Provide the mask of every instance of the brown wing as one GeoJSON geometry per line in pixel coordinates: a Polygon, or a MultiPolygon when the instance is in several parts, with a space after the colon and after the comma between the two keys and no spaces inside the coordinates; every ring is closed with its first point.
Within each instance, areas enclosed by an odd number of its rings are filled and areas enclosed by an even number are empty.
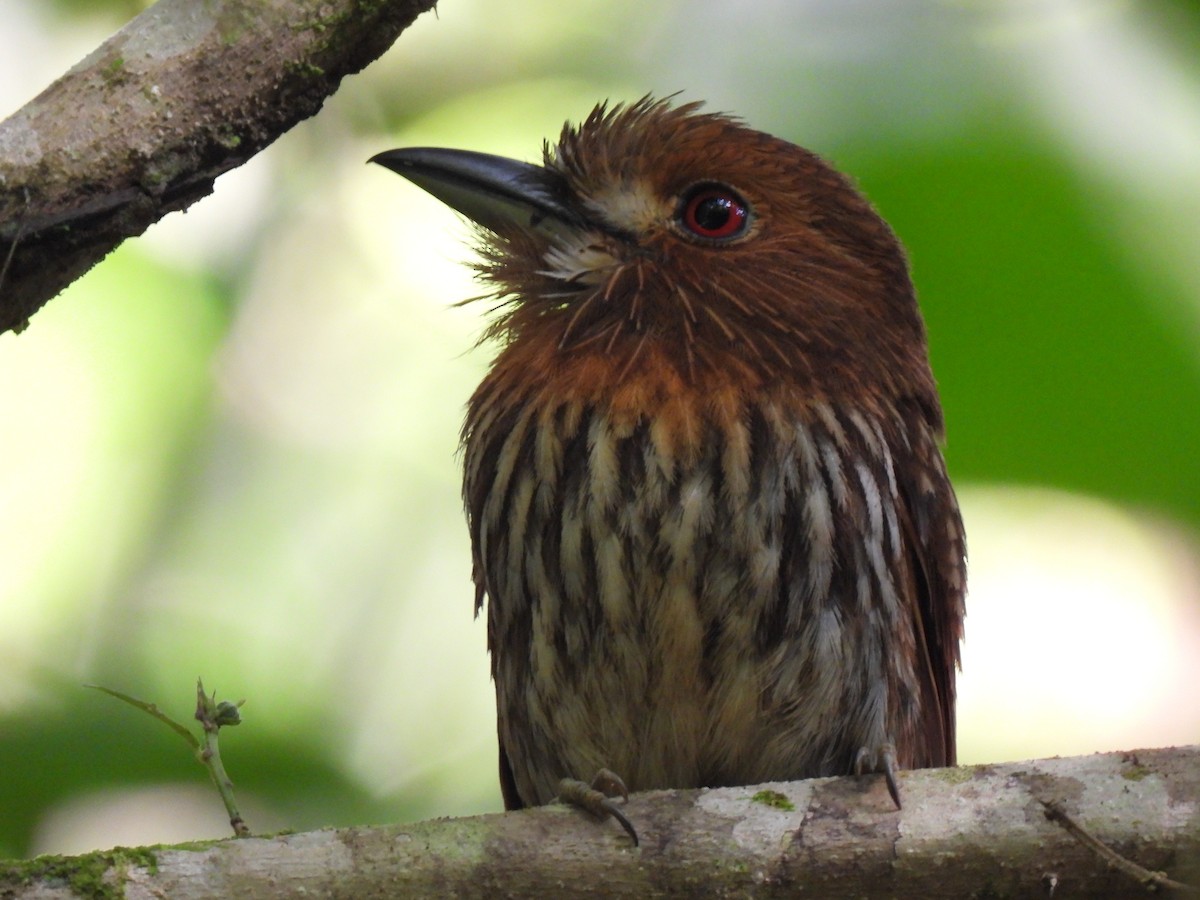
{"type": "Polygon", "coordinates": [[[518,793],[511,765],[502,742],[499,749],[499,779],[503,799],[506,810],[514,810],[526,808],[527,804],[523,802],[518,793]]]}
{"type": "Polygon", "coordinates": [[[956,765],[955,700],[955,677],[959,666],[965,595],[965,537],[957,502],[935,437],[923,428],[913,447],[917,459],[907,471],[912,477],[898,477],[902,498],[900,522],[912,572],[914,626],[921,662],[918,672],[923,688],[922,723],[924,754],[918,752],[912,764],[916,767],[956,765]]]}

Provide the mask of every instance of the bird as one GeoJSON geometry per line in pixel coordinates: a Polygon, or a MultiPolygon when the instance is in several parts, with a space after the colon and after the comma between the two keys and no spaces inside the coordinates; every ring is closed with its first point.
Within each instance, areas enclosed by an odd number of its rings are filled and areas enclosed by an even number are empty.
{"type": "Polygon", "coordinates": [[[463,494],[471,541],[476,615],[484,608],[497,707],[500,785],[507,810],[546,804],[563,795],[637,833],[615,806],[630,790],[717,787],[850,774],[881,773],[897,808],[901,804],[898,770],[955,765],[955,688],[965,612],[966,548],[962,520],[943,456],[944,420],[906,254],[891,228],[847,178],[815,154],[725,114],[648,95],[634,102],[600,104],[543,149],[541,165],[471,151],[422,147],[386,151],[371,158],[449,205],[476,225],[477,275],[492,306],[484,337],[497,354],[469,402],[461,435],[463,494]]]}

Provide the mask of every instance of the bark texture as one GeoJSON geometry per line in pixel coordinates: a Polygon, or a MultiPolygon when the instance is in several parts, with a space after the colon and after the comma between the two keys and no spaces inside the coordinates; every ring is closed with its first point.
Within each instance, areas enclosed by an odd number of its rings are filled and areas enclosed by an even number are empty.
{"type": "Polygon", "coordinates": [[[332,830],[178,848],[112,852],[71,859],[43,858],[0,870],[0,898],[66,898],[75,896],[69,883],[104,883],[128,898],[214,898],[494,896],[671,897],[718,896],[771,897],[1088,897],[1193,896],[1186,890],[1144,880],[1159,871],[1175,881],[1200,885],[1200,746],[1187,747],[902,773],[903,810],[895,810],[880,777],[824,779],[741,788],[650,792],[632,797],[625,809],[640,831],[643,845],[637,850],[614,822],[597,824],[575,810],[555,805],[518,812],[386,827],[332,830]],[[1047,813],[1047,804],[1066,813],[1081,829],[1135,866],[1118,868],[1047,813]]]}

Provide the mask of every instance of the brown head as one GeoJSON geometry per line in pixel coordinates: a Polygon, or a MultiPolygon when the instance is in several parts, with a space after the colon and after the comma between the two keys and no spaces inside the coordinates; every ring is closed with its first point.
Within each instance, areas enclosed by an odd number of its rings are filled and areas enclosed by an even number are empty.
{"type": "Polygon", "coordinates": [[[833,398],[850,392],[867,404],[914,400],[938,431],[941,417],[927,360],[925,335],[902,249],[889,227],[845,178],[802,147],[751,129],[734,118],[646,98],[630,105],[598,106],[579,127],[565,126],[557,145],[546,147],[542,167],[461,151],[417,149],[393,151],[374,157],[481,224],[482,273],[501,305],[490,333],[510,345],[523,344],[570,355],[600,346],[625,374],[646,354],[669,361],[685,381],[715,370],[727,379],[742,374],[752,388],[788,381],[806,393],[833,398]]]}

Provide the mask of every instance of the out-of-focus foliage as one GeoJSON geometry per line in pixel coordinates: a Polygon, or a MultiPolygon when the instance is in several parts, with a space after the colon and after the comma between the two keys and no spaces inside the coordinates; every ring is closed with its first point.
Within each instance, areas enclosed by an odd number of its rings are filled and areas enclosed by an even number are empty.
{"type": "MultiPolygon", "coordinates": [[[[600,100],[679,92],[819,151],[855,177],[909,247],[948,417],[950,466],[963,495],[974,563],[960,720],[963,758],[972,761],[1200,740],[1200,714],[1189,686],[1200,682],[1200,468],[1200,273],[1200,26],[1190,4],[1044,3],[673,3],[444,0],[369,71],[348,81],[320,115],[217,184],[216,194],[126,246],[36,316],[26,334],[0,338],[0,856],[223,834],[219,800],[190,792],[206,776],[163,726],[79,685],[98,681],[188,717],[196,675],[231,701],[245,697],[244,724],[224,734],[222,751],[253,829],[299,828],[496,810],[494,721],[482,625],[476,621],[454,453],[462,408],[490,353],[474,347],[487,305],[452,306],[473,294],[461,224],[433,200],[365,159],[392,146],[442,143],[536,160],[543,141],[600,100]]],[[[0,115],[15,109],[142,6],[135,2],[0,0],[0,115]]]]}

